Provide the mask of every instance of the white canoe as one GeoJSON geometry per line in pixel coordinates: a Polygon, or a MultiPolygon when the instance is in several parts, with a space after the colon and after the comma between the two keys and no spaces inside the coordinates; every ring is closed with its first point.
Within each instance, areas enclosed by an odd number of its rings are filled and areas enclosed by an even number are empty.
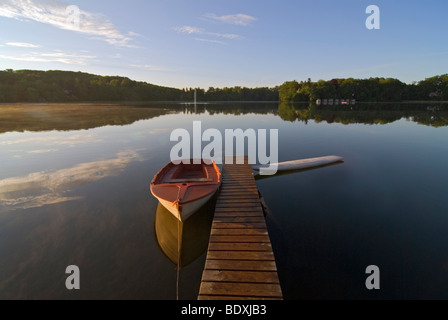
{"type": "MultiPolygon", "coordinates": [[[[295,160],[270,164],[272,168],[277,167],[277,171],[297,170],[311,168],[330,164],[344,161],[343,157],[337,156],[323,156],[325,157],[320,157],[295,160]]],[[[260,170],[260,168],[268,168],[264,165],[256,165],[251,167],[255,170],[260,170]]]]}

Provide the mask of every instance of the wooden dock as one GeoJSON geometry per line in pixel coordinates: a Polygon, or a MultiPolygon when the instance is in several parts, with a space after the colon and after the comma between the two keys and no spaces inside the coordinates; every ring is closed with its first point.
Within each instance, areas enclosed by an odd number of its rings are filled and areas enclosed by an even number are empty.
{"type": "Polygon", "coordinates": [[[200,287],[198,299],[203,300],[252,299],[282,299],[282,293],[278,277],[276,264],[258,191],[251,168],[245,156],[245,164],[224,164],[222,171],[222,186],[217,200],[210,237],[208,250],[200,287]]]}

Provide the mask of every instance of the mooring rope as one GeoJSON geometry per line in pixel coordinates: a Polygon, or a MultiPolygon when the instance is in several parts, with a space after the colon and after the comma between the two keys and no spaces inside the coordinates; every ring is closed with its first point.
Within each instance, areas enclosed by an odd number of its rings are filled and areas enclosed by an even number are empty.
{"type": "Polygon", "coordinates": [[[178,258],[177,262],[176,283],[176,300],[179,300],[179,290],[180,270],[181,250],[181,245],[180,226],[181,212],[179,207],[180,195],[181,188],[179,188],[177,196],[177,200],[173,203],[176,205],[178,213],[177,222],[177,234],[178,238],[177,247],[178,258]]]}
{"type": "Polygon", "coordinates": [[[178,254],[177,269],[176,288],[176,300],[179,300],[179,288],[180,272],[181,254],[181,244],[180,225],[180,213],[179,211],[179,216],[177,224],[178,234],[178,244],[177,242],[178,250],[178,254]]]}

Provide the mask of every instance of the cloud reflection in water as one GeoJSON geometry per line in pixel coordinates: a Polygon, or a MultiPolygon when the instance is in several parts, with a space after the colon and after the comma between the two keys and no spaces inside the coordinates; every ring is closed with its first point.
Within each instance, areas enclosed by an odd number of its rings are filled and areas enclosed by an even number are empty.
{"type": "Polygon", "coordinates": [[[64,195],[74,188],[89,184],[107,177],[119,174],[131,161],[139,158],[138,154],[134,149],[117,153],[116,158],[83,163],[78,164],[72,167],[49,172],[45,171],[36,172],[23,176],[7,178],[0,181],[0,206],[8,210],[33,208],[51,204],[82,199],[82,197],[64,195]]]}

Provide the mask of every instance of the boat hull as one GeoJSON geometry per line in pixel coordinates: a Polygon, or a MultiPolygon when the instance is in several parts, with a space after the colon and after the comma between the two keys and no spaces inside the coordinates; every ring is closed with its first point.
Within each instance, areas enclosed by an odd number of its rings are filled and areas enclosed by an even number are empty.
{"type": "Polygon", "coordinates": [[[216,192],[215,192],[207,196],[199,199],[195,201],[183,204],[176,204],[158,197],[159,202],[178,219],[181,221],[185,221],[211,199],[216,192]]]}

